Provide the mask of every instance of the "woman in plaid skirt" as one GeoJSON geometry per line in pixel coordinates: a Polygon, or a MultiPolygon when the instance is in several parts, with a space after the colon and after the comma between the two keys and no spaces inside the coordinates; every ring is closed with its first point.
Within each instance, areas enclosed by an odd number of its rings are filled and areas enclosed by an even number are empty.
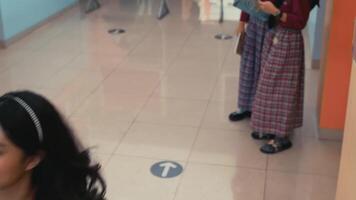
{"type": "Polygon", "coordinates": [[[259,1],[260,9],[274,16],[270,18],[275,20],[275,27],[268,32],[265,39],[263,49],[261,72],[253,106],[252,125],[254,131],[251,136],[255,139],[268,140],[270,141],[261,147],[261,152],[270,154],[279,152],[290,148],[292,144],[288,136],[294,129],[302,126],[303,118],[304,78],[304,45],[302,31],[307,23],[311,9],[318,4],[318,0],[276,0],[275,3],[259,1]]]}
{"type": "Polygon", "coordinates": [[[245,31],[245,24],[248,23],[246,31],[246,36],[243,51],[241,57],[238,99],[237,111],[231,113],[229,116],[230,121],[239,121],[243,119],[251,117],[251,111],[253,99],[255,95],[257,87],[257,83],[259,76],[262,57],[262,50],[264,38],[266,33],[268,29],[268,23],[261,20],[255,17],[251,16],[244,12],[242,12],[237,32],[238,34],[245,31]]]}

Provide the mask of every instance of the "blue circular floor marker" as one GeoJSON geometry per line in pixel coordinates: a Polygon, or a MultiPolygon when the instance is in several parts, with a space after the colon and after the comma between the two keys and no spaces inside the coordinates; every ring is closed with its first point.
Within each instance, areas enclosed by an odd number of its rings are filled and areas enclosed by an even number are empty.
{"type": "Polygon", "coordinates": [[[162,178],[171,178],[179,176],[183,171],[183,167],[178,163],[171,161],[163,161],[153,165],[151,168],[151,173],[155,176],[162,178]]]}

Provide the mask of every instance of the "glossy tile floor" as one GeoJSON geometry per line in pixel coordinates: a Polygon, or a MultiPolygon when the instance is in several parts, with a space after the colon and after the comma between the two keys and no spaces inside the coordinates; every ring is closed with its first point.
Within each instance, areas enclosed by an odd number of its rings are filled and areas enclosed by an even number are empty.
{"type": "Polygon", "coordinates": [[[259,152],[260,143],[251,140],[249,135],[251,131],[248,121],[232,123],[227,120],[228,114],[236,108],[239,57],[233,53],[234,41],[219,41],[214,39],[215,33],[224,32],[233,34],[236,20],[219,24],[212,20],[219,16],[217,5],[208,1],[178,0],[168,0],[172,13],[162,21],[155,20],[159,2],[152,0],[105,0],[101,9],[86,16],[80,13],[79,7],[74,8],[4,50],[0,50],[0,93],[15,89],[30,89],[45,95],[52,100],[70,121],[84,144],[94,148],[94,156],[101,162],[108,185],[108,199],[113,200],[318,200],[334,200],[341,143],[330,141],[320,141],[316,139],[315,107],[318,71],[308,69],[305,114],[305,126],[296,132],[294,139],[295,146],[292,150],[273,156],[265,156],[259,152]],[[176,178],[160,179],[150,174],[150,167],[161,160],[173,160],[183,165],[185,172],[176,178]],[[117,27],[126,29],[127,33],[120,35],[109,35],[106,30],[117,27]]]}

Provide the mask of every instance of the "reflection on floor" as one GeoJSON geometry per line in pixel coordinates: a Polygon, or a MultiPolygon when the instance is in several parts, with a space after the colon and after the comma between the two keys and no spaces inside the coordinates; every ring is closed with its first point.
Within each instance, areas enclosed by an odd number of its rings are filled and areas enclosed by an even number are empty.
{"type": "Polygon", "coordinates": [[[305,126],[296,132],[294,139],[295,145],[292,150],[273,156],[262,155],[259,151],[260,143],[251,140],[249,135],[251,131],[248,121],[230,123],[226,116],[236,108],[236,101],[239,57],[233,54],[233,41],[219,41],[212,38],[216,33],[223,32],[233,34],[236,22],[232,21],[221,24],[209,20],[214,5],[208,1],[179,0],[168,0],[171,14],[162,21],[156,20],[159,0],[105,0],[101,9],[86,16],[81,15],[77,6],[5,50],[0,50],[0,92],[16,89],[31,89],[46,95],[57,105],[68,118],[86,145],[95,146],[95,156],[103,165],[108,184],[108,197],[112,200],[300,200],[334,200],[340,150],[340,143],[331,141],[318,141],[315,137],[315,120],[312,116],[316,97],[317,71],[307,70],[307,84],[305,126]],[[160,179],[151,174],[150,169],[153,164],[163,160],[173,160],[185,167],[182,175],[170,179],[160,179]],[[125,28],[127,33],[120,35],[107,35],[109,28],[125,28]]]}

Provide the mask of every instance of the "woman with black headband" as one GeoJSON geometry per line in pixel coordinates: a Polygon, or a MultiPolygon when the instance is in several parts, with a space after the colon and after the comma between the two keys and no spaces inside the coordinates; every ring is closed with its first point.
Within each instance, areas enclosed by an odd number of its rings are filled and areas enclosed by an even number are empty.
{"type": "Polygon", "coordinates": [[[272,154],[280,152],[290,148],[292,144],[288,137],[292,133],[294,129],[302,126],[303,120],[304,80],[305,67],[304,52],[304,44],[301,30],[306,26],[309,16],[310,11],[319,3],[315,0],[277,0],[273,3],[259,1],[260,9],[272,15],[269,21],[271,29],[266,35],[263,50],[261,72],[256,94],[253,105],[252,126],[254,130],[252,137],[259,140],[270,140],[260,149],[264,153],[272,154]]]}
{"type": "Polygon", "coordinates": [[[106,186],[99,172],[100,165],[92,165],[88,151],[81,149],[71,131],[53,105],[44,98],[31,92],[23,91],[25,92],[12,92],[0,97],[0,200],[104,200],[106,186]]]}

